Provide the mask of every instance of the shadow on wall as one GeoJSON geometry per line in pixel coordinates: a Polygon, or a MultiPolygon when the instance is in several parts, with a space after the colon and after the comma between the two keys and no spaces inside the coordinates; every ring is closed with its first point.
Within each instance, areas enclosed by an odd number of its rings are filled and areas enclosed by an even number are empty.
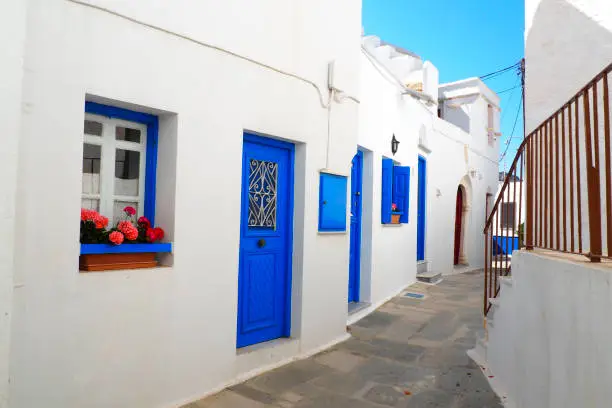
{"type": "MultiPolygon", "coordinates": [[[[612,62],[612,32],[567,2],[558,0],[543,0],[537,9],[531,30],[527,33],[526,50],[526,117],[527,131],[530,132],[566,102],[585,84],[612,62]]],[[[610,13],[604,17],[602,11],[602,18],[611,20],[610,13]]]]}
{"type": "Polygon", "coordinates": [[[448,107],[444,119],[458,127],[468,134],[470,133],[470,117],[468,113],[464,111],[461,107],[448,107]]]}

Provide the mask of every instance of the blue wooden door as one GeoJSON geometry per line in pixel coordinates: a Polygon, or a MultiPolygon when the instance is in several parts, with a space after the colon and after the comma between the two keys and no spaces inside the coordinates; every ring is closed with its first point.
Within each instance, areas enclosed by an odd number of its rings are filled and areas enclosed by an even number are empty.
{"type": "Polygon", "coordinates": [[[244,140],[243,153],[240,257],[239,262],[237,340],[238,348],[290,335],[290,304],[291,272],[293,172],[293,145],[246,134],[244,140]]]}
{"type": "Polygon", "coordinates": [[[351,181],[351,198],[350,233],[349,281],[348,302],[359,302],[360,281],[361,227],[362,205],[362,180],[363,158],[363,153],[359,150],[352,160],[351,181]]]}
{"type": "Polygon", "coordinates": [[[426,161],[423,157],[419,156],[418,161],[418,184],[417,219],[417,261],[421,261],[425,259],[425,235],[426,213],[426,161]]]}

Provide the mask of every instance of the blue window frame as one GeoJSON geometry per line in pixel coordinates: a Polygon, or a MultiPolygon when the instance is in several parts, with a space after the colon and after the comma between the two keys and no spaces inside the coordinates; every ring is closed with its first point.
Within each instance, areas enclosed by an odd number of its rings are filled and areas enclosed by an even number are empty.
{"type": "Polygon", "coordinates": [[[147,126],[147,135],[145,173],[144,215],[154,224],[155,213],[156,185],[157,152],[158,146],[158,132],[159,126],[158,121],[158,117],[153,115],[101,104],[93,102],[85,102],[85,112],[111,118],[120,119],[143,124],[147,126]]]}
{"type": "MultiPolygon", "coordinates": [[[[143,210],[142,214],[150,220],[153,225],[155,221],[156,181],[156,174],[158,147],[158,143],[159,121],[157,116],[149,114],[87,101],[85,104],[85,113],[116,119],[139,123],[146,126],[146,139],[145,162],[144,166],[145,172],[144,183],[143,210]]],[[[113,247],[109,245],[101,244],[81,244],[80,254],[102,253],[131,252],[139,252],[138,244],[123,245],[119,247],[113,247]]],[[[169,252],[171,246],[159,244],[146,244],[148,250],[154,249],[152,252],[169,252]]]]}
{"type": "Polygon", "coordinates": [[[399,166],[395,165],[393,160],[388,158],[382,158],[382,165],[381,206],[381,223],[387,224],[391,223],[392,205],[396,204],[398,208],[397,213],[400,213],[400,223],[409,223],[410,167],[404,166],[399,166]]]}
{"type": "Polygon", "coordinates": [[[382,160],[382,183],[381,188],[382,192],[381,205],[381,221],[383,224],[387,224],[391,223],[392,206],[393,176],[393,169],[394,165],[392,159],[384,158],[382,160]]]}

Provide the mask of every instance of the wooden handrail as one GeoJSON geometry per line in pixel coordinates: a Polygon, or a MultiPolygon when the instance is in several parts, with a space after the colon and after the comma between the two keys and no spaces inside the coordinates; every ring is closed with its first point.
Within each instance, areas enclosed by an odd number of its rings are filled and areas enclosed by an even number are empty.
{"type": "Polygon", "coordinates": [[[525,247],[527,249],[539,248],[586,256],[593,262],[599,262],[604,258],[612,258],[609,248],[612,243],[612,157],[609,76],[612,71],[612,64],[609,64],[567,102],[524,138],[518,149],[485,224],[483,232],[485,236],[485,275],[484,306],[485,316],[491,306],[489,299],[496,297],[499,291],[499,277],[511,273],[511,251],[525,247]],[[588,210],[588,219],[584,221],[583,204],[585,200],[588,210]],[[582,174],[586,174],[586,189],[582,182],[582,174]],[[523,199],[525,200],[524,223],[522,219],[523,199]],[[519,219],[515,220],[517,204],[519,219]],[[508,212],[515,208],[512,217],[508,212]],[[503,206],[514,202],[514,206],[503,206]]]}

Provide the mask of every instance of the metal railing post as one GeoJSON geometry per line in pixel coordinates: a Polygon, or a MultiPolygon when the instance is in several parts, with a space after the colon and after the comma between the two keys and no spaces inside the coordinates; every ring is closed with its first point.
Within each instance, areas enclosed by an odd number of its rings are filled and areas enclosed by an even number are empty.
{"type": "MultiPolygon", "coordinates": [[[[533,250],[533,190],[534,186],[533,181],[534,181],[533,160],[533,151],[532,147],[533,143],[533,139],[530,139],[527,144],[526,157],[526,164],[527,174],[525,182],[526,188],[526,206],[525,223],[523,231],[525,235],[525,248],[528,250],[533,250]]],[[[520,205],[522,206],[522,201],[520,205]]]]}

